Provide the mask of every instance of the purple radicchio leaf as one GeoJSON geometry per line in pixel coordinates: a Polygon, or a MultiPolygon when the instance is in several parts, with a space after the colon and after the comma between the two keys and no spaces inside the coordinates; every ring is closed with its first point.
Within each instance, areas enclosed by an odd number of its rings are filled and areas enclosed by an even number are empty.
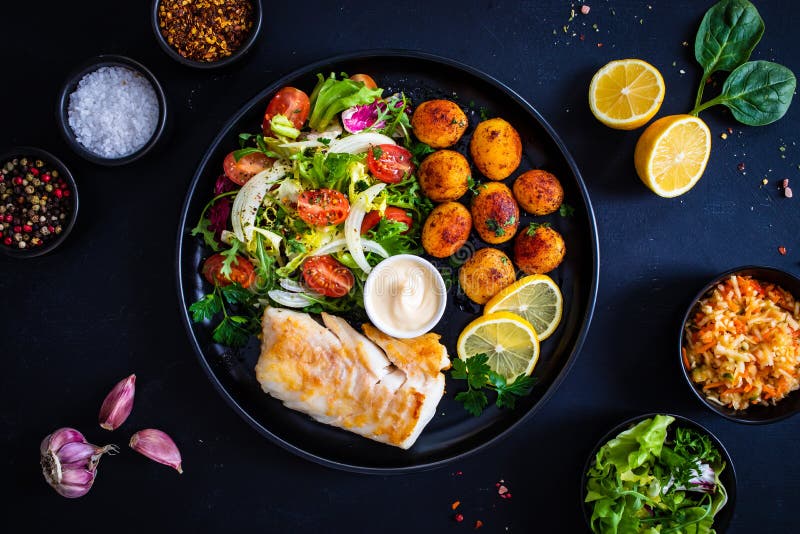
{"type": "Polygon", "coordinates": [[[344,111],[341,116],[344,129],[350,133],[357,133],[371,127],[381,128],[385,125],[385,121],[376,122],[379,114],[379,104],[376,102],[366,105],[356,105],[344,111]]]}

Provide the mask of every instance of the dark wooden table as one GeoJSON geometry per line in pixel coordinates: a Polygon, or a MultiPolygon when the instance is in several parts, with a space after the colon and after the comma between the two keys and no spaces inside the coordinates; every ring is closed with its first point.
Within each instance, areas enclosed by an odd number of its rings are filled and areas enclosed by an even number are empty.
{"type": "MultiPolygon", "coordinates": [[[[2,466],[8,475],[3,523],[19,526],[14,532],[37,532],[65,526],[93,531],[427,532],[470,531],[479,518],[485,532],[583,532],[579,482],[585,458],[598,437],[620,420],[645,411],[670,411],[693,418],[716,433],[734,458],[740,491],[731,532],[789,532],[798,530],[796,502],[800,494],[800,417],[756,428],[723,420],[702,407],[687,387],[674,360],[680,317],[692,294],[715,273],[743,264],[767,264],[800,274],[799,199],[784,199],[776,184],[785,177],[800,185],[800,103],[796,102],[782,121],[763,128],[742,127],[718,108],[703,114],[712,131],[714,148],[706,174],[691,192],[673,201],[655,197],[636,178],[631,158],[638,133],[608,130],[592,118],[586,102],[591,75],[610,59],[637,57],[653,62],[664,75],[668,91],[661,115],[688,111],[701,73],[693,58],[693,38],[708,1],[590,1],[591,13],[570,20],[570,1],[490,1],[265,3],[264,29],[255,49],[240,63],[217,73],[192,70],[173,62],[158,47],[149,24],[149,2],[17,2],[4,4],[0,54],[3,113],[0,146],[35,145],[56,153],[70,166],[80,186],[81,214],[68,243],[51,255],[23,262],[0,257],[0,352],[5,366],[0,376],[2,466]],[[495,76],[526,98],[551,122],[576,158],[591,194],[598,223],[602,258],[599,297],[587,344],[558,393],[530,422],[488,450],[435,471],[408,476],[363,476],[331,470],[295,457],[262,438],[227,407],[205,377],[191,349],[177,309],[173,258],[178,215],[192,172],[217,130],[244,102],[279,75],[330,55],[379,47],[416,49],[455,58],[495,76]],[[146,64],[162,82],[169,101],[169,130],[154,154],[123,168],[100,168],[77,157],[57,134],[54,112],[57,91],[71,68],[99,53],[123,53],[146,64]],[[169,431],[183,449],[185,474],[142,460],[130,451],[104,460],[93,491],[77,502],[59,498],[41,479],[36,452],[41,438],[59,426],[76,426],[93,441],[125,443],[131,430],[151,425],[169,431]],[[132,371],[138,373],[137,407],[125,429],[109,435],[96,426],[96,412],[109,386],[132,371]],[[495,485],[503,478],[514,498],[500,500],[495,485]],[[451,502],[460,500],[464,524],[452,520],[451,502]],[[729,127],[735,131],[724,141],[719,135],[729,127]]],[[[753,57],[775,60],[800,73],[796,26],[800,10],[794,3],[758,2],[768,30],[753,57]]]]}

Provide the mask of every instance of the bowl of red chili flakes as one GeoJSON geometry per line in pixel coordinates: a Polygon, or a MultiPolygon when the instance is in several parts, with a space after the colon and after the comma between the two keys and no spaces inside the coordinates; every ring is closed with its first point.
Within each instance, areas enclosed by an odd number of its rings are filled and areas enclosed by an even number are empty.
{"type": "Polygon", "coordinates": [[[253,46],[261,29],[262,9],[260,0],[198,0],[187,3],[181,0],[154,0],[151,15],[152,26],[158,42],[162,49],[171,57],[180,63],[194,68],[207,69],[224,67],[238,60],[253,46]]]}

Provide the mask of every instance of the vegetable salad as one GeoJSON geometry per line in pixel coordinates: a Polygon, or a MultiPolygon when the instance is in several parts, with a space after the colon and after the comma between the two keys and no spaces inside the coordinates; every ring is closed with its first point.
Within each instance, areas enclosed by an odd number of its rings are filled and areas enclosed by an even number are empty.
{"type": "Polygon", "coordinates": [[[607,442],[597,452],[594,465],[588,470],[585,502],[592,506],[591,527],[594,533],[658,533],[707,534],[715,532],[712,527],[715,516],[727,501],[727,491],[718,477],[725,466],[720,453],[707,435],[692,429],[677,427],[668,433],[668,428],[676,419],[665,414],[644,420],[607,442]]]}
{"type": "Polygon", "coordinates": [[[213,198],[208,202],[192,234],[200,237],[216,253],[205,260],[201,271],[214,289],[189,308],[195,321],[222,317],[212,336],[216,342],[230,346],[242,346],[259,328],[260,310],[270,304],[317,313],[324,311],[363,316],[363,284],[373,266],[390,255],[421,253],[420,230],[433,204],[421,193],[415,172],[421,158],[433,150],[425,144],[411,142],[408,98],[402,93],[386,95],[367,74],[350,77],[318,74],[318,82],[310,95],[290,86],[279,90],[267,105],[261,132],[239,134],[239,148],[230,152],[223,162],[224,174],[216,181],[213,198]]]}

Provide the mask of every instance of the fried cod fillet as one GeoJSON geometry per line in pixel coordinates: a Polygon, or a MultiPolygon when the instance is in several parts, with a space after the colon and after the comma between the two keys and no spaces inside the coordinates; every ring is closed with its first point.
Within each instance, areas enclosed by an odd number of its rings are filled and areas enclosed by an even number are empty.
{"type": "Polygon", "coordinates": [[[433,415],[444,392],[445,378],[441,370],[450,367],[448,355],[437,334],[428,334],[412,339],[396,339],[386,335],[369,325],[363,325],[366,336],[353,329],[344,319],[323,313],[323,327],[308,314],[280,308],[266,308],[263,318],[263,333],[261,354],[255,368],[257,380],[265,392],[282,401],[288,408],[302,412],[323,423],[339,427],[376,441],[406,449],[412,446],[433,415]]]}

